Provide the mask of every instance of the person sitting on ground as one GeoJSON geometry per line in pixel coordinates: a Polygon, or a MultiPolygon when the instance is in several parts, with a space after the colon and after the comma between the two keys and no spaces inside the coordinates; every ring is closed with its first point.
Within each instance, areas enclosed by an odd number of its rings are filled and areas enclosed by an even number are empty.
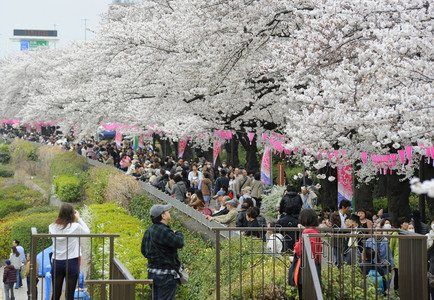
{"type": "Polygon", "coordinates": [[[245,199],[241,206],[241,210],[238,213],[236,223],[236,227],[248,227],[248,222],[246,218],[246,213],[249,208],[254,207],[254,205],[252,199],[248,198],[246,199],[245,199]]]}
{"type": "Polygon", "coordinates": [[[279,205],[279,214],[282,215],[286,211],[286,207],[291,207],[294,213],[298,215],[300,213],[302,206],[302,200],[298,193],[296,188],[290,185],[288,185],[286,189],[285,193],[282,198],[279,205]]]}
{"type": "Polygon", "coordinates": [[[266,235],[266,239],[267,243],[266,246],[267,252],[274,254],[278,254],[282,253],[284,237],[283,236],[278,230],[280,226],[274,222],[270,222],[268,225],[268,229],[266,235]]]}
{"type": "Polygon", "coordinates": [[[7,300],[11,299],[15,299],[14,292],[14,284],[16,283],[17,279],[17,271],[13,265],[10,260],[6,260],[4,269],[3,274],[3,279],[5,295],[5,299],[7,300]]]}
{"type": "Polygon", "coordinates": [[[167,183],[165,188],[165,192],[168,194],[171,194],[172,189],[175,184],[174,178],[174,174],[170,173],[169,175],[169,179],[167,183]]]}
{"type": "MultiPolygon", "coordinates": [[[[259,214],[259,209],[256,207],[249,207],[246,212],[245,219],[246,217],[246,227],[258,227],[258,228],[262,227],[258,220],[259,214]]],[[[263,231],[259,231],[247,230],[249,231],[245,231],[245,235],[248,236],[253,236],[258,238],[262,238],[266,236],[265,235],[263,231]]]]}
{"type": "Polygon", "coordinates": [[[213,217],[224,215],[228,213],[229,211],[227,207],[226,208],[226,203],[232,199],[228,196],[219,196],[217,199],[217,201],[219,205],[219,209],[214,211],[214,213],[212,214],[212,218],[213,217]]]}
{"type": "Polygon", "coordinates": [[[253,203],[253,206],[256,206],[256,202],[250,195],[251,191],[251,187],[249,186],[247,187],[245,187],[242,189],[240,198],[238,199],[239,203],[238,210],[242,209],[241,208],[242,203],[247,199],[251,199],[253,203]]]}
{"type": "Polygon", "coordinates": [[[203,211],[205,204],[202,193],[200,190],[196,190],[192,196],[190,198],[190,203],[189,201],[188,205],[199,211],[203,211]]]}
{"type": "Polygon", "coordinates": [[[236,200],[231,200],[225,203],[228,210],[228,213],[224,215],[214,217],[210,216],[207,216],[207,219],[211,221],[212,220],[228,226],[231,227],[235,226],[237,214],[237,206],[238,204],[236,200]]]}
{"type": "Polygon", "coordinates": [[[171,192],[171,195],[176,199],[182,202],[185,202],[187,191],[187,187],[181,175],[177,174],[174,177],[174,179],[175,183],[171,192]]]}

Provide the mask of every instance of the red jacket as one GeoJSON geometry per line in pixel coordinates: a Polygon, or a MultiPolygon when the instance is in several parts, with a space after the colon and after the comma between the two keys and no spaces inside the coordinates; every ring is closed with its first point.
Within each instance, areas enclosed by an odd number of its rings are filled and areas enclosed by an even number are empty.
{"type": "Polygon", "coordinates": [[[4,270],[3,279],[3,283],[7,284],[14,283],[16,282],[17,276],[17,271],[13,265],[8,265],[10,266],[5,266],[4,270]]]}
{"type": "MultiPolygon", "coordinates": [[[[312,252],[312,256],[317,264],[321,262],[322,252],[322,242],[320,237],[311,237],[310,239],[312,252]]],[[[303,241],[301,236],[296,243],[294,247],[294,251],[297,255],[298,257],[302,257],[303,247],[303,241]]],[[[303,230],[302,234],[317,234],[320,232],[315,228],[307,228],[303,230]]]]}

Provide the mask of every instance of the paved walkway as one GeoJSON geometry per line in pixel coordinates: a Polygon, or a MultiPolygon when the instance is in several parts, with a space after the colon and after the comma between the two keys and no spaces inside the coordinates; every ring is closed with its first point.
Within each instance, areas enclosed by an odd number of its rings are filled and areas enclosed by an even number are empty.
{"type": "MultiPolygon", "coordinates": [[[[27,300],[27,285],[24,279],[23,281],[23,285],[22,287],[18,289],[14,289],[14,295],[16,300],[27,300]]],[[[5,298],[4,287],[3,283],[1,283],[0,292],[0,300],[6,299],[5,298]]],[[[4,267],[1,267],[0,270],[0,278],[3,278],[3,275],[4,267]]]]}

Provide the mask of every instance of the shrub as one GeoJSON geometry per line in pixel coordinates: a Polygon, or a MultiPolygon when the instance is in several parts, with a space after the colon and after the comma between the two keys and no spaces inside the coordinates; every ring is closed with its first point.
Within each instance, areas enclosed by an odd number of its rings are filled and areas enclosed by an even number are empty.
{"type": "Polygon", "coordinates": [[[283,195],[286,188],[285,186],[277,186],[277,185],[272,188],[270,193],[268,195],[264,195],[262,196],[261,209],[265,215],[271,218],[277,218],[277,215],[278,207],[283,195]]]}
{"type": "MultiPolygon", "coordinates": [[[[10,254],[13,239],[19,239],[26,252],[30,251],[30,240],[31,232],[30,234],[31,227],[37,227],[38,232],[43,233],[48,233],[48,225],[53,222],[57,215],[57,208],[55,212],[52,207],[48,207],[42,208],[37,207],[10,214],[0,222],[0,257],[5,258],[9,257],[9,252],[10,254]]],[[[38,247],[39,251],[50,244],[49,240],[42,242],[38,247]]]]}
{"type": "MultiPolygon", "coordinates": [[[[115,239],[115,255],[128,269],[134,277],[138,279],[147,277],[146,264],[146,260],[141,253],[141,241],[144,231],[140,220],[131,216],[122,208],[113,203],[106,203],[104,204],[93,204],[88,207],[91,217],[90,226],[92,233],[120,234],[120,237],[115,239]]],[[[95,272],[100,273],[102,266],[101,262],[103,253],[103,243],[101,239],[95,239],[92,244],[93,257],[92,262],[95,267],[95,272]]],[[[108,251],[108,246],[105,244],[105,250],[108,251]]]]}
{"type": "Polygon", "coordinates": [[[69,175],[62,175],[57,177],[54,182],[55,192],[57,196],[61,201],[68,202],[77,202],[81,200],[83,195],[83,191],[82,184],[80,180],[77,176],[69,175]]]}
{"type": "Polygon", "coordinates": [[[106,192],[108,184],[109,179],[109,175],[115,171],[113,168],[107,167],[94,167],[89,170],[88,175],[87,181],[85,187],[86,198],[89,199],[91,203],[104,203],[106,199],[106,192]]]}
{"type": "Polygon", "coordinates": [[[114,202],[119,204],[125,208],[127,208],[131,200],[142,193],[142,189],[139,183],[133,176],[129,176],[124,174],[120,172],[114,172],[108,176],[108,181],[106,191],[105,193],[106,201],[110,202],[114,202]]]}
{"type": "Polygon", "coordinates": [[[0,177],[13,177],[14,175],[14,173],[9,166],[1,165],[0,166],[0,177]]]}
{"type": "Polygon", "coordinates": [[[11,158],[9,146],[8,144],[0,144],[0,163],[5,164],[9,163],[11,158]]]}
{"type": "Polygon", "coordinates": [[[19,139],[15,139],[10,146],[11,157],[14,164],[19,164],[25,161],[36,161],[38,157],[37,156],[37,147],[35,143],[33,143],[19,139]]]}
{"type": "MultiPolygon", "coordinates": [[[[50,212],[46,213],[40,213],[32,214],[18,219],[12,224],[11,229],[11,235],[12,239],[18,239],[26,251],[30,251],[31,237],[31,228],[34,227],[37,229],[38,233],[48,233],[48,226],[55,220],[57,216],[57,212],[50,212]]],[[[40,241],[37,246],[37,252],[39,252],[47,247],[51,244],[51,239],[46,238],[40,241]]]]}
{"type": "Polygon", "coordinates": [[[15,212],[24,210],[30,207],[30,204],[24,202],[24,201],[7,200],[4,200],[0,201],[0,218],[3,218],[9,214],[15,212]]]}
{"type": "Polygon", "coordinates": [[[388,210],[388,201],[386,197],[380,197],[382,198],[377,198],[373,200],[374,213],[376,214],[380,209],[383,209],[386,213],[388,210]]]}
{"type": "Polygon", "coordinates": [[[0,189],[0,199],[14,200],[18,201],[22,201],[29,204],[36,205],[41,205],[46,203],[46,200],[42,194],[37,191],[31,189],[22,184],[14,185],[0,189]]]}
{"type": "Polygon", "coordinates": [[[61,175],[81,175],[87,168],[87,161],[85,157],[80,156],[76,153],[71,151],[67,152],[63,151],[54,156],[51,163],[51,173],[54,178],[61,175]]]}

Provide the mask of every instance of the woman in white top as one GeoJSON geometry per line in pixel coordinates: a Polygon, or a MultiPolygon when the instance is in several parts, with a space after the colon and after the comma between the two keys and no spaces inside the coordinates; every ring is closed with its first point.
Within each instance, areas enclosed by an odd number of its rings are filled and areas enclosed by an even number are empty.
{"type": "MultiPolygon", "coordinates": [[[[65,279],[66,285],[65,300],[73,300],[75,288],[76,287],[79,274],[79,268],[81,252],[79,238],[75,237],[64,237],[52,237],[53,242],[52,271],[51,271],[53,286],[53,295],[52,299],[56,300],[60,299],[62,292],[63,282],[65,279]]],[[[49,225],[49,233],[52,234],[68,235],[89,234],[90,230],[80,217],[79,213],[75,211],[72,205],[66,203],[61,206],[58,217],[55,222],[49,225]]]]}
{"type": "Polygon", "coordinates": [[[11,246],[12,252],[9,259],[11,262],[11,263],[17,271],[17,283],[16,288],[17,288],[21,287],[18,285],[21,269],[23,265],[22,258],[23,260],[22,254],[20,254],[16,247],[17,246],[13,246],[12,248],[11,246]]]}

